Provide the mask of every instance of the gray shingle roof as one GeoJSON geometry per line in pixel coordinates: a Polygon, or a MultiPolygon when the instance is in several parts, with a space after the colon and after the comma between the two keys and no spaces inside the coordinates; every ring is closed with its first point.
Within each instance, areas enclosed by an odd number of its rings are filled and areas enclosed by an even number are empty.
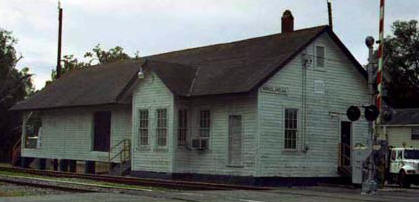
{"type": "MultiPolygon", "coordinates": [[[[342,49],[360,72],[366,77],[366,72],[350,53],[328,26],[320,26],[287,33],[283,33],[233,42],[177,51],[144,57],[142,66],[155,72],[164,83],[175,95],[184,96],[195,96],[240,93],[248,92],[261,85],[284,66],[314,40],[323,33],[328,33],[331,37],[342,49]]],[[[12,109],[17,110],[40,109],[61,107],[82,106],[101,104],[109,104],[120,103],[118,99],[121,94],[126,95],[131,88],[126,86],[134,84],[131,79],[135,79],[139,68],[139,64],[131,61],[104,65],[100,67],[94,67],[85,71],[75,72],[56,81],[45,89],[23,102],[17,104],[12,109]]]]}
{"type": "Polygon", "coordinates": [[[26,110],[43,109],[67,107],[85,106],[107,104],[114,104],[118,102],[117,98],[123,90],[135,76],[139,69],[139,63],[132,61],[124,61],[110,64],[93,66],[85,70],[77,71],[66,74],[29,98],[13,106],[10,110],[26,110]]]}
{"type": "Polygon", "coordinates": [[[419,124],[419,108],[408,108],[406,109],[395,109],[393,112],[392,118],[390,121],[383,123],[386,125],[404,125],[415,124],[419,124]]]}

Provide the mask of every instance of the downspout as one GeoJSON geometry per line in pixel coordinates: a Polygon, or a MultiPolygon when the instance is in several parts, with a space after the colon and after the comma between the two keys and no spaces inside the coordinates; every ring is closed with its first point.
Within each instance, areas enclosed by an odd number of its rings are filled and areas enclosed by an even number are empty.
{"type": "Polygon", "coordinates": [[[305,152],[307,151],[306,144],[306,136],[307,128],[306,130],[307,124],[307,68],[309,65],[309,60],[305,57],[307,57],[307,53],[305,52],[303,56],[302,74],[302,78],[301,80],[302,84],[301,95],[301,105],[302,111],[301,113],[302,117],[302,121],[301,126],[302,124],[301,137],[301,151],[305,152]]]}

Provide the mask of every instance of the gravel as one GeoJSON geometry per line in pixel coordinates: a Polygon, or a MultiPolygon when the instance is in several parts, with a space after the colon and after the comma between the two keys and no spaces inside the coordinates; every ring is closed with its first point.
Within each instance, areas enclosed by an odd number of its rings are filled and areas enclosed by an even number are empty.
{"type": "Polygon", "coordinates": [[[29,186],[18,185],[9,183],[1,182],[0,183],[0,197],[7,197],[22,196],[39,195],[64,194],[71,193],[65,191],[52,189],[29,186]]]}

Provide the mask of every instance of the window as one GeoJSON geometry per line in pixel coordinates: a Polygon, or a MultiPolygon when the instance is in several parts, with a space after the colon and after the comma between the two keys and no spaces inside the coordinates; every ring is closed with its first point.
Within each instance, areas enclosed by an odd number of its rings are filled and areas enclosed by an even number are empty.
{"type": "Polygon", "coordinates": [[[199,133],[200,137],[204,137],[208,138],[210,134],[210,111],[208,110],[203,110],[205,111],[200,111],[200,129],[199,133]]]}
{"type": "Polygon", "coordinates": [[[167,142],[167,110],[165,109],[157,109],[156,114],[157,114],[156,118],[157,116],[157,145],[160,146],[166,146],[167,142]]]}
{"type": "Polygon", "coordinates": [[[30,114],[26,122],[25,127],[25,148],[29,148],[33,149],[40,148],[41,141],[40,140],[42,132],[42,121],[41,117],[39,113],[33,112],[35,113],[30,114]]]}
{"type": "Polygon", "coordinates": [[[139,113],[139,145],[148,145],[148,127],[149,123],[148,118],[149,120],[149,115],[148,110],[140,110],[139,113]]]}
{"type": "Polygon", "coordinates": [[[298,110],[296,109],[286,109],[285,112],[285,135],[284,148],[287,149],[296,149],[297,135],[297,116],[298,110]]]}
{"type": "Polygon", "coordinates": [[[178,111],[178,145],[184,145],[186,144],[187,134],[187,126],[188,128],[187,119],[187,111],[186,109],[182,109],[178,111]]]}
{"type": "Polygon", "coordinates": [[[324,67],[325,65],[325,48],[322,46],[316,46],[316,66],[319,67],[324,67]]]}
{"type": "Polygon", "coordinates": [[[414,140],[419,140],[419,127],[413,127],[411,131],[411,139],[414,140]]]}

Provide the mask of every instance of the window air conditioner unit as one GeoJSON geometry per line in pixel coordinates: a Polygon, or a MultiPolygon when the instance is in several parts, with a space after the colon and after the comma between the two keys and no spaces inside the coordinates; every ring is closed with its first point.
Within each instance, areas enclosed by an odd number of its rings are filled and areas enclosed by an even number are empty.
{"type": "Polygon", "coordinates": [[[193,139],[192,142],[192,148],[199,150],[203,150],[208,149],[208,138],[196,138],[198,139],[193,139]]]}

